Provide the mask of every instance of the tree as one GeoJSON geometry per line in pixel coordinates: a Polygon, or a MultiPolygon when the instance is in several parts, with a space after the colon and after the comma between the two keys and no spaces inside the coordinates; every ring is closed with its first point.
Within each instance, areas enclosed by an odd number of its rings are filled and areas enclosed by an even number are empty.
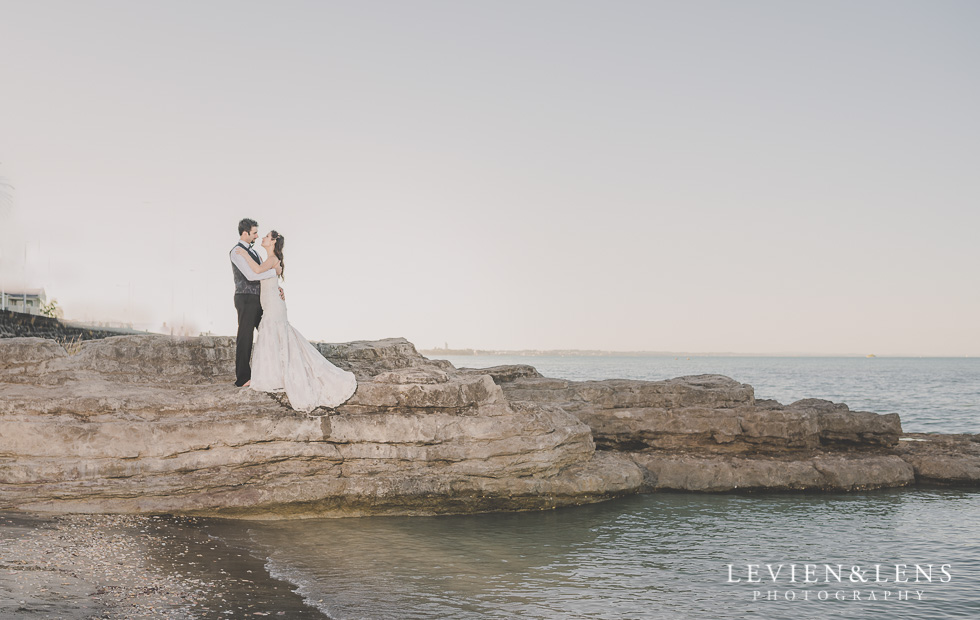
{"type": "Polygon", "coordinates": [[[57,300],[53,299],[49,303],[40,305],[40,313],[44,316],[52,318],[62,318],[63,314],[62,310],[59,306],[57,300]]]}

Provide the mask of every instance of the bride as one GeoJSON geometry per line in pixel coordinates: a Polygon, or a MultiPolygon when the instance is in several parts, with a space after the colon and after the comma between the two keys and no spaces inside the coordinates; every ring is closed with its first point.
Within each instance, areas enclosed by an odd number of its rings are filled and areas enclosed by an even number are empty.
{"type": "MultiPolygon", "coordinates": [[[[278,279],[268,278],[261,281],[260,299],[262,314],[251,362],[252,374],[250,383],[244,384],[255,390],[266,392],[285,392],[293,409],[308,412],[318,407],[335,407],[350,399],[357,387],[355,375],[333,365],[293,327],[288,323],[285,302],[279,296],[278,279]]],[[[259,266],[241,247],[235,251],[243,256],[253,271],[260,273],[273,269],[282,278],[284,237],[273,229],[262,239],[261,246],[266,250],[268,258],[259,266]]]]}

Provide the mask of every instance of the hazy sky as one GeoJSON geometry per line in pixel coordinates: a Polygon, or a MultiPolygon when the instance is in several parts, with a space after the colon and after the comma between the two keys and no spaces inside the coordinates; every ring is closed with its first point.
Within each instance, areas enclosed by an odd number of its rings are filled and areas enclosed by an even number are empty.
{"type": "Polygon", "coordinates": [[[309,339],[336,342],[403,335],[421,347],[531,348],[966,355],[980,355],[980,3],[940,1],[654,1],[126,2],[0,0],[0,179],[12,185],[12,208],[3,206],[2,283],[8,289],[26,280],[59,300],[69,318],[131,321],[156,328],[165,320],[231,336],[236,324],[228,251],[237,239],[236,221],[249,216],[286,236],[286,289],[290,321],[309,339]]]}

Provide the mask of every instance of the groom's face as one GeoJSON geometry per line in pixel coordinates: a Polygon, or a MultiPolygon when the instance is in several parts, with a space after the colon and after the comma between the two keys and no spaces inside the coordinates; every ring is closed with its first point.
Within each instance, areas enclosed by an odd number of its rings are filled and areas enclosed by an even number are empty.
{"type": "Polygon", "coordinates": [[[252,227],[251,231],[248,234],[247,239],[250,244],[254,242],[258,236],[258,231],[257,227],[252,227]]]}

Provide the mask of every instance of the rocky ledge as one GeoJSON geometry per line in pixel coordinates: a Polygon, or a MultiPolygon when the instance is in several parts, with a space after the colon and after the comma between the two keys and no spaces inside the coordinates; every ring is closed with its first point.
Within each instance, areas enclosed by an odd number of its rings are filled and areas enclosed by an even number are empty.
{"type": "Polygon", "coordinates": [[[319,409],[308,415],[291,410],[284,398],[233,387],[234,344],[231,338],[176,339],[164,336],[123,336],[85,342],[74,356],[54,341],[37,338],[0,339],[0,508],[58,512],[162,513],[258,518],[379,514],[423,514],[536,509],[590,502],[637,491],[643,480],[642,469],[625,454],[596,451],[589,427],[557,406],[509,402],[489,375],[457,372],[448,362],[425,359],[404,339],[317,345],[328,360],[355,373],[359,384],[354,397],[334,410],[319,409]]]}
{"type": "Polygon", "coordinates": [[[924,483],[977,485],[980,478],[980,446],[974,436],[903,436],[898,416],[849,411],[846,406],[812,399],[786,405],[754,398],[752,387],[715,374],[659,381],[567,381],[543,377],[528,365],[456,370],[449,362],[424,358],[404,338],[316,345],[332,363],[356,373],[359,388],[350,400],[336,409],[319,409],[309,415],[292,411],[284,398],[233,387],[233,339],[117,336],[84,343],[73,356],[55,341],[38,338],[0,338],[0,508],[50,512],[155,513],[261,518],[379,514],[427,514],[539,509],[598,501],[631,493],[669,489],[707,491],[739,489],[859,489],[924,483]]]}
{"type": "Polygon", "coordinates": [[[531,366],[515,365],[480,369],[459,369],[465,373],[492,375],[512,405],[527,402],[556,406],[574,415],[591,428],[598,449],[627,455],[645,471],[641,491],[673,490],[714,492],[738,490],[857,490],[922,484],[980,486],[980,435],[903,434],[899,415],[852,411],[846,405],[818,399],[804,399],[785,406],[773,400],[755,400],[753,387],[720,375],[687,376],[663,381],[610,380],[598,381],[572,381],[543,377],[531,366]]]}

